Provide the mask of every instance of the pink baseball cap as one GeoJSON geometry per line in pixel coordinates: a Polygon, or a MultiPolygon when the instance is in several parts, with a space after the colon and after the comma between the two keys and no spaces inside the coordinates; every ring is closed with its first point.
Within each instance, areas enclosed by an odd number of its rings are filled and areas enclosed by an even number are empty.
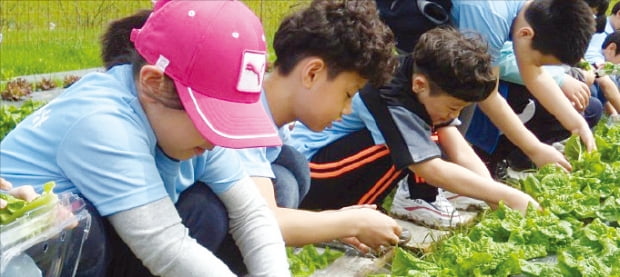
{"type": "Polygon", "coordinates": [[[216,1],[189,1],[181,0],[167,1],[163,0],[155,4],[154,10],[142,28],[132,30],[131,37],[136,49],[146,61],[159,67],[174,81],[180,99],[187,113],[202,136],[215,145],[232,148],[241,148],[282,145],[277,130],[271,118],[265,111],[260,101],[260,97],[266,62],[266,43],[261,23],[254,13],[238,0],[216,1]]]}

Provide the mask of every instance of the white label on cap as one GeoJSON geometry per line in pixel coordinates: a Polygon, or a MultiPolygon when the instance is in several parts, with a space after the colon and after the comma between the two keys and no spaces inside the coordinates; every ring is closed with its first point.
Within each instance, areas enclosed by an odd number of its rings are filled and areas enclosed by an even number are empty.
{"type": "Polygon", "coordinates": [[[265,53],[257,52],[245,51],[243,55],[243,59],[241,64],[239,80],[238,79],[237,89],[238,91],[250,93],[260,93],[262,85],[263,78],[265,70],[266,61],[266,57],[265,53]]]}
{"type": "Polygon", "coordinates": [[[165,57],[162,55],[160,55],[155,65],[160,69],[165,72],[166,69],[169,64],[169,60],[165,57]]]}

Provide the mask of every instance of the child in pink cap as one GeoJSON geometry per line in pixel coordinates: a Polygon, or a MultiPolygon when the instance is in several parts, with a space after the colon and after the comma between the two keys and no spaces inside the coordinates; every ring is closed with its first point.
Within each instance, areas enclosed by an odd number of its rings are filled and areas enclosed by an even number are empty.
{"type": "MultiPolygon", "coordinates": [[[[298,120],[311,126],[320,131],[345,114],[350,113],[351,97],[368,82],[378,87],[389,80],[395,67],[396,59],[393,52],[394,42],[391,32],[380,20],[373,1],[315,0],[286,16],[281,23],[274,37],[274,50],[277,56],[273,71],[266,77],[262,86],[261,103],[272,119],[272,126],[279,129],[281,137],[284,141],[291,122],[298,120]]],[[[318,212],[295,209],[308,188],[310,180],[308,164],[304,156],[290,146],[284,145],[280,147],[257,147],[236,150],[240,155],[244,170],[252,177],[275,214],[287,245],[298,246],[337,239],[342,239],[365,252],[383,245],[394,244],[398,241],[401,228],[395,220],[377,210],[374,205],[362,205],[326,212],[318,212]]],[[[224,246],[228,251],[224,253],[231,269],[241,274],[245,273],[245,265],[239,262],[235,243],[227,239],[224,246]]],[[[119,63],[126,63],[127,58],[118,47],[104,51],[103,58],[107,68],[119,63]]],[[[142,25],[148,14],[137,14],[131,26],[120,26],[114,29],[120,33],[127,33],[129,29],[142,25]]],[[[257,66],[249,63],[246,67],[249,75],[257,66]]]]}
{"type": "Polygon", "coordinates": [[[220,245],[227,233],[231,233],[241,251],[250,276],[290,276],[282,238],[275,219],[241,165],[236,154],[227,148],[275,146],[281,144],[278,134],[259,101],[266,60],[265,38],[259,19],[240,1],[177,1],[157,2],[147,20],[144,12],[112,23],[103,38],[104,54],[119,58],[107,72],[87,75],[45,106],[27,118],[1,142],[0,176],[17,187],[31,184],[40,192],[42,183],[56,181],[56,192],[72,191],[84,198],[93,218],[91,229],[83,248],[76,276],[233,276],[233,272],[218,256],[220,245]],[[124,26],[143,26],[137,29],[122,31],[124,26]]]}

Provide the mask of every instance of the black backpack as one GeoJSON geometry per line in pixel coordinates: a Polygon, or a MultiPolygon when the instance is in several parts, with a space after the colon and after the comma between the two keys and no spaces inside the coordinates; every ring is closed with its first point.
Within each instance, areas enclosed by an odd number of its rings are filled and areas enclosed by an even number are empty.
{"type": "Polygon", "coordinates": [[[397,48],[404,52],[411,53],[419,38],[423,33],[437,26],[444,25],[451,25],[450,18],[450,10],[452,6],[451,0],[375,0],[382,20],[390,27],[395,36],[397,44],[397,48]]]}

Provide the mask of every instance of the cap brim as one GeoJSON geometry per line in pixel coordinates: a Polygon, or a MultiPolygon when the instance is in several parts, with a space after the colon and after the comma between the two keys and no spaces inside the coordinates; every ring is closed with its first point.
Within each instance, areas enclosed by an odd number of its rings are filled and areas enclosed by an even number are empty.
{"type": "Polygon", "coordinates": [[[230,148],[243,148],[273,146],[277,146],[282,144],[272,119],[266,113],[260,101],[253,103],[240,103],[221,100],[203,95],[194,91],[190,88],[174,81],[181,101],[187,113],[197,129],[208,141],[215,145],[230,148]]]}

